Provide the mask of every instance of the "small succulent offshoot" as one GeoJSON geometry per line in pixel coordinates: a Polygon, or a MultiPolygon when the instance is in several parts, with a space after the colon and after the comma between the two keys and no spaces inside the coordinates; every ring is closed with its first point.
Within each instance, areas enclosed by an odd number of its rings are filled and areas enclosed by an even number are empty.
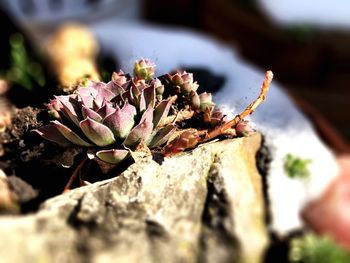
{"type": "Polygon", "coordinates": [[[141,145],[151,150],[160,152],[167,156],[195,147],[199,143],[204,142],[225,133],[228,129],[237,128],[237,135],[247,135],[251,130],[249,124],[242,119],[251,113],[264,98],[273,74],[268,72],[261,94],[258,99],[232,121],[227,122],[226,117],[219,108],[215,106],[210,93],[197,93],[198,85],[194,80],[192,74],[185,71],[154,78],[155,66],[150,60],[143,59],[135,63],[132,76],[121,71],[113,73],[111,81],[106,83],[89,80],[80,83],[73,94],[57,96],[48,103],[47,107],[53,119],[51,123],[34,130],[44,138],[65,147],[73,145],[86,148],[88,155],[99,162],[110,164],[115,166],[130,156],[133,151],[138,151],[141,145]],[[188,127],[192,120],[196,120],[197,127],[188,127]]]}

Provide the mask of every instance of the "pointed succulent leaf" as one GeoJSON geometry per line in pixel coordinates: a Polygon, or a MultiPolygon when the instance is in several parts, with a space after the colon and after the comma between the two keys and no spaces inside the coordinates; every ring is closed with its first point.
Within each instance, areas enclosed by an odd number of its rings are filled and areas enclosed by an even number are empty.
{"type": "Polygon", "coordinates": [[[158,78],[157,78],[153,80],[152,79],[151,86],[153,86],[155,88],[156,94],[157,95],[163,95],[165,89],[164,86],[158,78]]]}
{"type": "Polygon", "coordinates": [[[62,106],[61,112],[62,112],[67,119],[71,121],[77,125],[79,125],[80,117],[80,115],[78,111],[78,101],[72,98],[65,98],[63,99],[64,96],[56,96],[56,97],[60,102],[62,106]]]}
{"type": "MultiPolygon", "coordinates": [[[[128,102],[136,107],[137,106],[138,108],[137,101],[137,100],[133,94],[132,90],[130,88],[130,90],[126,92],[122,95],[123,99],[128,101],[128,102]]],[[[113,99],[112,101],[114,101],[113,99]]]]}
{"type": "Polygon", "coordinates": [[[106,86],[97,86],[97,89],[98,93],[97,93],[95,101],[98,106],[101,107],[103,106],[103,102],[112,100],[116,95],[111,91],[106,88],[106,86]]]}
{"type": "Polygon", "coordinates": [[[153,111],[152,107],[149,106],[142,116],[139,124],[134,127],[126,138],[123,143],[126,147],[133,147],[137,145],[141,140],[146,141],[151,134],[153,129],[153,122],[152,124],[153,116],[153,111]]]}
{"type": "Polygon", "coordinates": [[[212,100],[212,94],[210,93],[204,92],[199,95],[200,101],[200,109],[203,113],[208,107],[210,109],[215,105],[212,100]]]}
{"type": "Polygon", "coordinates": [[[238,136],[248,136],[250,134],[254,132],[254,130],[251,126],[248,121],[240,121],[235,127],[236,132],[238,136]]]}
{"type": "Polygon", "coordinates": [[[200,108],[200,98],[198,94],[196,93],[198,92],[192,91],[191,92],[190,96],[191,98],[191,108],[194,110],[196,110],[200,108]]]}
{"type": "Polygon", "coordinates": [[[61,110],[62,106],[57,98],[51,100],[50,101],[47,105],[47,108],[52,111],[52,110],[59,111],[61,110]]]}
{"type": "Polygon", "coordinates": [[[145,95],[143,91],[142,91],[140,95],[138,97],[138,108],[140,112],[141,112],[145,111],[147,107],[146,102],[145,95]]]}
{"type": "Polygon", "coordinates": [[[124,139],[129,133],[133,127],[135,123],[134,118],[136,114],[136,108],[132,105],[130,105],[127,101],[122,109],[121,110],[118,106],[115,111],[115,112],[107,116],[103,121],[104,124],[109,127],[115,136],[117,138],[124,139]]]}
{"type": "Polygon", "coordinates": [[[154,110],[153,119],[153,123],[154,127],[157,127],[163,118],[164,118],[168,115],[172,102],[172,100],[168,99],[160,102],[154,110]]]}
{"type": "Polygon", "coordinates": [[[71,142],[76,145],[88,147],[93,145],[89,143],[84,140],[78,135],[73,131],[69,128],[56,120],[51,122],[65,138],[71,142]]]}
{"type": "Polygon", "coordinates": [[[94,111],[90,109],[83,105],[82,108],[82,115],[85,120],[88,117],[98,122],[101,122],[103,118],[102,119],[101,115],[94,111]]]}
{"type": "Polygon", "coordinates": [[[78,94],[79,100],[83,106],[87,107],[88,108],[92,109],[94,104],[93,103],[94,98],[91,96],[84,95],[78,94]]]}
{"type": "Polygon", "coordinates": [[[181,92],[184,94],[188,94],[192,92],[190,91],[195,91],[197,90],[199,86],[196,82],[194,83],[184,82],[186,83],[184,83],[180,86],[181,90],[181,92]]]}
{"type": "Polygon", "coordinates": [[[115,109],[110,102],[106,102],[101,108],[97,110],[97,113],[103,118],[104,118],[109,115],[113,113],[115,110],[115,109]]]}
{"type": "Polygon", "coordinates": [[[106,85],[106,89],[110,90],[115,96],[122,94],[125,92],[124,88],[120,85],[115,83],[114,81],[109,81],[106,85]]]}
{"type": "Polygon", "coordinates": [[[167,126],[158,130],[155,130],[151,136],[152,137],[149,143],[146,144],[150,147],[148,148],[154,148],[162,145],[166,143],[169,139],[175,130],[175,125],[171,124],[167,126]]]}
{"type": "Polygon", "coordinates": [[[183,80],[179,72],[178,72],[172,76],[170,76],[170,78],[171,82],[175,85],[178,85],[179,86],[183,84],[183,80]]]}
{"type": "Polygon", "coordinates": [[[152,108],[154,108],[156,99],[156,95],[155,88],[152,86],[150,86],[146,88],[143,90],[143,92],[145,100],[146,107],[148,107],[150,104],[152,108]]]}
{"type": "Polygon", "coordinates": [[[111,149],[109,150],[102,150],[97,152],[96,155],[98,158],[105,162],[113,164],[117,164],[121,162],[128,157],[129,153],[129,151],[121,149],[111,149]]]}
{"type": "Polygon", "coordinates": [[[193,74],[185,71],[181,72],[177,72],[176,74],[172,75],[167,75],[169,80],[172,84],[177,86],[181,88],[180,89],[181,93],[186,94],[190,94],[191,91],[195,91],[198,89],[199,85],[195,82],[193,82],[193,74]]]}
{"type": "Polygon", "coordinates": [[[46,125],[34,130],[33,131],[37,133],[44,138],[48,140],[58,144],[62,146],[66,147],[72,144],[70,141],[65,138],[57,128],[56,126],[52,124],[47,124],[49,125],[46,125]]]}
{"type": "Polygon", "coordinates": [[[77,89],[77,93],[81,95],[82,96],[87,96],[91,97],[96,98],[98,91],[96,88],[97,85],[104,85],[99,83],[91,80],[89,80],[86,86],[81,86],[77,89]]]}
{"type": "Polygon", "coordinates": [[[152,79],[153,76],[155,72],[155,65],[150,61],[146,59],[141,59],[134,64],[134,74],[135,78],[140,79],[148,80],[152,79]]]}
{"type": "Polygon", "coordinates": [[[135,117],[137,113],[136,108],[132,105],[127,102],[129,101],[126,101],[122,109],[122,113],[124,114],[128,114],[134,117],[135,117]]]}
{"type": "Polygon", "coordinates": [[[121,70],[118,72],[113,72],[112,77],[112,81],[116,84],[120,86],[123,86],[128,80],[128,79],[125,73],[121,70]]]}
{"type": "Polygon", "coordinates": [[[140,89],[133,83],[130,89],[134,97],[136,98],[140,96],[140,89]]]}
{"type": "Polygon", "coordinates": [[[226,115],[224,115],[220,108],[216,107],[215,106],[211,113],[210,120],[210,125],[213,127],[215,127],[225,122],[226,122],[226,115]]]}
{"type": "Polygon", "coordinates": [[[88,117],[86,119],[80,122],[80,125],[81,129],[86,136],[93,142],[97,145],[100,146],[106,146],[114,143],[115,141],[114,136],[111,130],[106,126],[88,117]]]}

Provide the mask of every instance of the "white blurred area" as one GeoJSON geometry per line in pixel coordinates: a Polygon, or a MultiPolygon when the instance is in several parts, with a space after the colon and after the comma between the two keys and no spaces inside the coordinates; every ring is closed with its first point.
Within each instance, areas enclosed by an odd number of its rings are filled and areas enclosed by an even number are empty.
{"type": "Polygon", "coordinates": [[[296,25],[305,24],[318,27],[329,28],[333,28],[333,27],[345,29],[350,28],[350,0],[257,0],[260,2],[261,6],[266,13],[271,16],[275,22],[281,25],[296,25]]]}

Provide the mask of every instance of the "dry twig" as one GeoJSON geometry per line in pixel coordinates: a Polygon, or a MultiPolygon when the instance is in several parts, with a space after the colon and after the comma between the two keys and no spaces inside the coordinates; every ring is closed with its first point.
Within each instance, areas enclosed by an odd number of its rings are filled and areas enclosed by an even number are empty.
{"type": "Polygon", "coordinates": [[[69,180],[64,189],[63,193],[69,191],[75,179],[77,178],[81,171],[83,166],[84,166],[88,159],[89,158],[84,157],[84,158],[80,163],[75,169],[72,174],[69,180]]]}
{"type": "Polygon", "coordinates": [[[272,71],[267,71],[266,74],[265,79],[262,85],[260,93],[257,99],[247,106],[245,110],[240,114],[236,115],[236,117],[230,121],[216,128],[210,132],[206,134],[206,135],[202,140],[201,142],[205,142],[210,140],[220,135],[225,133],[225,131],[235,126],[236,125],[247,116],[253,113],[255,110],[259,105],[259,104],[265,100],[265,96],[268,90],[273,77],[273,75],[272,71]]]}

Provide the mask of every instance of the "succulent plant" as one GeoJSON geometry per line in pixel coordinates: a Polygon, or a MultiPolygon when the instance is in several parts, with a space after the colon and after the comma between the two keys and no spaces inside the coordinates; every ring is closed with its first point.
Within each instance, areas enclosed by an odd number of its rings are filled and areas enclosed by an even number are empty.
{"type": "MultiPolygon", "coordinates": [[[[167,117],[172,103],[170,99],[157,101],[156,96],[159,86],[157,80],[149,84],[144,83],[137,86],[132,78],[120,71],[119,73],[114,73],[111,81],[107,83],[99,82],[89,81],[83,86],[78,87],[74,94],[57,96],[48,103],[48,108],[51,115],[59,119],[50,122],[52,123],[34,130],[46,139],[64,146],[75,145],[83,147],[95,148],[97,157],[105,162],[114,164],[118,163],[128,156],[130,149],[134,149],[142,140],[148,147],[152,148],[165,144],[176,127],[172,124],[160,127],[160,123],[163,118],[167,117]]],[[[145,79],[150,75],[142,75],[145,79]]],[[[137,75],[139,80],[141,75],[137,75]]]]}
{"type": "MultiPolygon", "coordinates": [[[[185,71],[172,74],[167,74],[159,78],[153,78],[155,71],[155,65],[148,60],[143,59],[135,63],[133,77],[121,71],[113,73],[112,80],[107,83],[97,82],[91,80],[83,81],[77,88],[73,94],[57,96],[48,103],[47,107],[51,116],[55,119],[49,124],[34,130],[40,135],[46,139],[59,144],[65,147],[75,145],[88,148],[88,153],[107,163],[117,164],[126,158],[131,152],[140,149],[140,145],[145,145],[151,149],[165,145],[162,149],[163,154],[170,155],[196,146],[202,140],[197,129],[209,130],[226,123],[226,117],[219,108],[214,105],[211,93],[197,93],[198,85],[193,79],[193,75],[185,71]],[[194,129],[180,130],[176,126],[188,128],[187,124],[177,125],[177,123],[193,118],[199,126],[194,129]],[[177,129],[176,136],[171,136],[177,129]]],[[[242,122],[237,125],[237,134],[245,135],[249,130],[249,124],[242,122]]]]}
{"type": "Polygon", "coordinates": [[[181,93],[186,94],[190,94],[192,90],[193,91],[197,91],[197,90],[199,86],[197,83],[193,81],[193,74],[185,71],[181,72],[179,71],[172,75],[168,74],[167,76],[169,81],[178,88],[181,93]]]}
{"type": "Polygon", "coordinates": [[[155,65],[150,61],[146,59],[141,59],[134,64],[134,75],[136,79],[139,79],[148,81],[152,79],[152,78],[155,73],[155,65]]]}

